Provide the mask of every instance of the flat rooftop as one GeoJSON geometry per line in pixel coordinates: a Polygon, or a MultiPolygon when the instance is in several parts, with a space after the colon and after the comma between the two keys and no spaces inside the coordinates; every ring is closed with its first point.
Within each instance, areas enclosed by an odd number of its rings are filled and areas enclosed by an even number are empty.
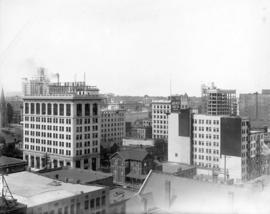
{"type": "Polygon", "coordinates": [[[115,204],[129,199],[135,195],[136,193],[137,192],[128,189],[120,188],[121,187],[110,190],[109,195],[110,204],[115,204]]]}
{"type": "Polygon", "coordinates": [[[68,182],[75,183],[79,180],[81,184],[85,184],[93,182],[111,177],[112,177],[112,173],[104,173],[99,171],[87,170],[72,168],[63,168],[61,169],[49,172],[42,173],[41,175],[52,179],[56,179],[57,174],[58,176],[58,180],[63,181],[67,180],[68,178],[68,182]]]}
{"type": "Polygon", "coordinates": [[[195,166],[183,163],[171,162],[164,162],[163,161],[162,166],[173,167],[178,167],[182,169],[183,170],[191,169],[195,168],[195,166]]]}
{"type": "Polygon", "coordinates": [[[0,168],[5,167],[12,165],[25,164],[26,164],[26,161],[24,161],[20,159],[9,157],[5,156],[1,156],[0,159],[0,168]]]}
{"type": "Polygon", "coordinates": [[[31,207],[46,203],[52,202],[66,198],[78,195],[103,189],[104,187],[93,186],[89,186],[77,184],[64,183],[59,181],[55,181],[52,179],[43,176],[28,172],[24,171],[25,172],[14,173],[4,177],[5,178],[14,198],[18,200],[18,202],[22,203],[27,205],[27,207],[31,207]]]}

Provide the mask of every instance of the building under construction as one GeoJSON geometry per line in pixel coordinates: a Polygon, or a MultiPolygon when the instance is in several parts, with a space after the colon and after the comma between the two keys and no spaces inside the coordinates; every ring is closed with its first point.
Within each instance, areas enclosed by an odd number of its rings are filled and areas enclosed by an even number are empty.
{"type": "Polygon", "coordinates": [[[202,112],[203,114],[216,115],[227,115],[236,116],[237,114],[237,107],[236,90],[229,90],[219,89],[212,83],[211,87],[204,85],[203,84],[201,89],[202,97],[202,101],[203,105],[202,108],[202,112]]]}

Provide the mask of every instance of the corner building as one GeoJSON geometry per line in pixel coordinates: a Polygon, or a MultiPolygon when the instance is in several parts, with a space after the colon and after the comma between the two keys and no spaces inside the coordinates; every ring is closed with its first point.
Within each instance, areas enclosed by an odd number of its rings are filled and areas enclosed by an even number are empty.
{"type": "MultiPolygon", "coordinates": [[[[100,158],[100,130],[101,124],[100,117],[101,113],[100,108],[100,104],[102,99],[99,94],[99,90],[96,87],[88,86],[84,82],[60,83],[49,84],[45,82],[44,84],[39,82],[39,85],[34,83],[36,87],[48,88],[45,90],[36,90],[25,93],[23,100],[24,104],[23,115],[23,129],[24,133],[23,142],[24,146],[23,155],[24,160],[28,161],[28,166],[35,169],[41,169],[46,167],[53,168],[64,166],[69,166],[74,168],[89,169],[95,170],[99,168],[100,158]],[[37,91],[43,91],[40,93],[37,91]]],[[[43,72],[40,76],[44,76],[43,72]]]]}

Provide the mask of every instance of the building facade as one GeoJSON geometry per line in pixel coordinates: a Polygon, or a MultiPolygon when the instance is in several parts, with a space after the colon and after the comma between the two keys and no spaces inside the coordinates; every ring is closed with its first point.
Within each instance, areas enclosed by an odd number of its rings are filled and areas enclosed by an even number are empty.
{"type": "Polygon", "coordinates": [[[114,110],[102,109],[101,112],[101,145],[106,148],[110,148],[114,143],[120,145],[122,144],[122,140],[125,136],[125,110],[114,110]]]}
{"type": "MultiPolygon", "coordinates": [[[[42,85],[40,82],[36,85],[32,84],[24,86],[27,90],[23,99],[23,135],[23,144],[24,148],[23,153],[24,160],[28,162],[29,167],[37,169],[41,169],[45,167],[52,167],[67,166],[79,168],[96,170],[99,166],[101,118],[100,103],[102,99],[99,95],[99,91],[96,87],[88,86],[84,82],[62,83],[55,83],[49,84],[45,80],[42,85]],[[36,90],[39,86],[40,90],[36,90]],[[33,87],[35,90],[31,90],[33,87]]],[[[46,78],[44,73],[40,73],[38,79],[42,80],[46,78]]]]}
{"type": "Polygon", "coordinates": [[[163,100],[159,101],[153,101],[152,104],[152,138],[155,139],[163,139],[167,140],[168,138],[168,115],[171,111],[171,101],[169,100],[163,100]]]}
{"type": "Polygon", "coordinates": [[[79,213],[83,214],[96,213],[104,214],[108,213],[109,203],[109,191],[106,187],[96,186],[92,185],[92,186],[76,184],[67,183],[55,180],[29,172],[17,172],[5,177],[14,197],[19,202],[27,205],[27,213],[39,213],[43,214],[62,213],[75,214],[79,213]],[[17,185],[19,180],[23,185],[17,185]]]}
{"type": "Polygon", "coordinates": [[[236,90],[229,90],[219,89],[213,84],[212,83],[211,87],[204,85],[202,85],[202,92],[201,90],[202,96],[202,101],[203,105],[202,108],[202,112],[203,114],[216,115],[227,115],[236,116],[237,114],[237,107],[236,90]]]}
{"type": "Polygon", "coordinates": [[[195,165],[197,168],[197,174],[207,174],[219,178],[223,178],[226,180],[232,179],[236,182],[242,182],[250,179],[249,167],[252,167],[249,162],[249,154],[254,154],[255,150],[249,151],[248,148],[254,148],[254,142],[249,139],[253,139],[253,134],[250,130],[250,124],[248,120],[239,117],[227,116],[219,116],[200,114],[192,114],[187,110],[183,110],[179,113],[173,113],[169,115],[169,130],[168,153],[168,161],[195,165]]]}
{"type": "Polygon", "coordinates": [[[263,128],[265,126],[270,126],[270,111],[269,107],[270,103],[270,93],[266,90],[262,90],[262,93],[258,93],[240,94],[239,97],[239,112],[240,116],[247,117],[250,119],[251,125],[253,127],[259,128],[263,128]]]}

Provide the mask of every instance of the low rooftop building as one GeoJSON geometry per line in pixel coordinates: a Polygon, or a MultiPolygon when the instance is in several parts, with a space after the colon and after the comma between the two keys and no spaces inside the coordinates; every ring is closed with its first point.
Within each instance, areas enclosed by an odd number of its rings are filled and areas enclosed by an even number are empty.
{"type": "Polygon", "coordinates": [[[98,186],[89,186],[77,184],[72,184],[54,180],[49,178],[25,171],[25,172],[14,173],[6,176],[6,180],[13,195],[19,202],[27,205],[27,213],[87,213],[92,212],[106,213],[108,210],[109,199],[108,194],[108,189],[104,187],[98,186]]]}
{"type": "Polygon", "coordinates": [[[112,186],[113,184],[112,174],[110,173],[106,173],[98,171],[88,170],[79,169],[75,168],[70,168],[66,167],[68,168],[62,168],[57,170],[53,170],[48,172],[46,172],[40,174],[49,178],[58,180],[64,182],[73,183],[77,183],[85,185],[95,184],[107,186],[112,186]]]}
{"type": "Polygon", "coordinates": [[[183,163],[169,162],[165,162],[163,163],[162,164],[162,171],[166,173],[171,173],[171,174],[183,177],[193,178],[196,174],[196,167],[194,166],[183,163]]]}
{"type": "Polygon", "coordinates": [[[11,173],[23,171],[26,169],[27,163],[27,162],[20,159],[10,157],[2,156],[0,158],[0,172],[3,173],[11,173]]]}
{"type": "Polygon", "coordinates": [[[110,191],[109,196],[110,202],[109,213],[119,214],[122,213],[128,213],[128,211],[126,208],[126,201],[128,200],[136,194],[137,193],[129,189],[121,188],[115,188],[111,190],[110,191]]]}

